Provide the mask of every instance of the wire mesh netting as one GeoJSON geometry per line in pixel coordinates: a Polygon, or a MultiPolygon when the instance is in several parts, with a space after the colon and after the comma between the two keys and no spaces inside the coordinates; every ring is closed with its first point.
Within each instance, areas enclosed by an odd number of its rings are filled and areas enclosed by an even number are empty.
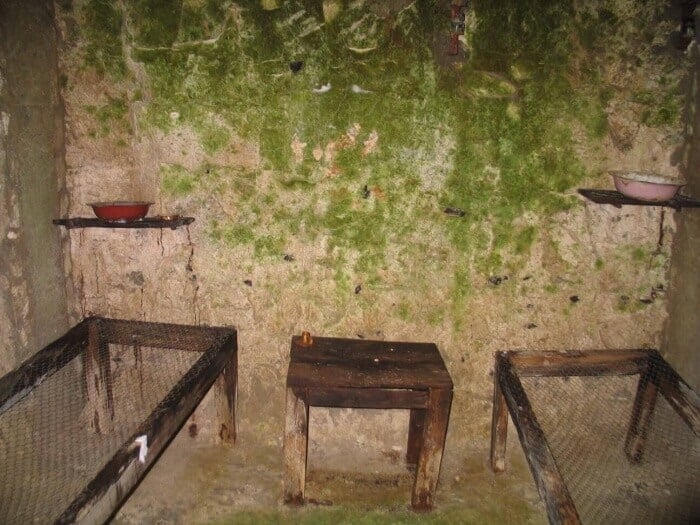
{"type": "MultiPolygon", "coordinates": [[[[635,401],[640,375],[577,376],[574,372],[564,377],[520,377],[533,411],[545,435],[555,461],[583,523],[637,524],[641,523],[676,524],[700,523],[700,441],[693,428],[693,407],[689,413],[690,423],[686,422],[669,403],[661,391],[643,398],[650,403],[648,424],[644,423],[644,411],[638,418],[640,431],[637,435],[640,454],[637,460],[626,452],[626,442],[635,409],[635,401]]],[[[668,380],[675,382],[676,378],[664,378],[663,374],[671,368],[652,370],[655,384],[661,385],[668,380]]],[[[688,391],[689,399],[696,402],[697,398],[692,391],[688,391]]]]}
{"type": "Polygon", "coordinates": [[[188,326],[95,319],[88,320],[71,331],[75,332],[82,328],[84,333],[53,349],[56,357],[20,368],[34,378],[30,387],[18,390],[16,372],[0,379],[0,477],[0,523],[46,523],[55,521],[120,448],[159,410],[167,410],[170,398],[182,395],[178,385],[186,374],[203,368],[217,355],[211,348],[220,347],[223,335],[221,331],[188,326]],[[9,397],[8,385],[14,385],[15,394],[9,397]]]}

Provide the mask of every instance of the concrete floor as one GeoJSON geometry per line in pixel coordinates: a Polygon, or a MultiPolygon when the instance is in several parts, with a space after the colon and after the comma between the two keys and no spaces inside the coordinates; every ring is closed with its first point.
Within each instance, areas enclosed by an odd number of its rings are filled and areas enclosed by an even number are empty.
{"type": "Polygon", "coordinates": [[[443,461],[436,508],[431,513],[414,513],[409,506],[412,476],[402,465],[398,454],[394,457],[338,447],[328,453],[310,450],[306,495],[310,503],[302,508],[289,508],[282,504],[282,446],[263,444],[253,432],[240,434],[234,446],[197,443],[182,432],[173,442],[116,516],[113,523],[120,525],[134,524],[275,523],[415,523],[534,524],[547,523],[546,515],[514,432],[510,434],[508,472],[495,476],[488,467],[488,443],[464,456],[448,455],[443,461]]]}

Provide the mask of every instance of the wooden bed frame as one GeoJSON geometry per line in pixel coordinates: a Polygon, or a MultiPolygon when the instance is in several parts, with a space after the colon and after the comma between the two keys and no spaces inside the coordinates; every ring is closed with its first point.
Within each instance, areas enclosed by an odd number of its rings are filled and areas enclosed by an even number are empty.
{"type": "Polygon", "coordinates": [[[509,412],[515,426],[540,495],[545,505],[550,524],[580,524],[580,518],[565,482],[556,464],[544,433],[537,419],[519,377],[631,375],[640,375],[625,443],[625,452],[631,463],[639,462],[643,455],[647,432],[659,391],[696,436],[700,435],[700,401],[697,395],[661,356],[656,350],[606,350],[600,351],[539,352],[497,352],[495,362],[493,413],[491,443],[491,465],[494,472],[504,472],[508,418],[509,412]]]}
{"type": "Polygon", "coordinates": [[[21,409],[22,400],[50,376],[77,358],[81,358],[85,392],[91,411],[91,431],[99,433],[109,432],[114,410],[109,344],[132,345],[168,350],[192,351],[202,353],[152,411],[130,434],[113,456],[104,458],[104,465],[65,509],[56,509],[55,523],[103,523],[113,516],[164,450],[217,379],[222,392],[217,409],[220,420],[219,437],[225,442],[234,442],[236,437],[235,406],[237,375],[237,334],[235,329],[128,321],[90,316],[22,364],[19,368],[0,379],[0,416],[12,407],[21,409]],[[135,440],[145,434],[149,451],[143,461],[139,461],[139,447],[135,440]]]}

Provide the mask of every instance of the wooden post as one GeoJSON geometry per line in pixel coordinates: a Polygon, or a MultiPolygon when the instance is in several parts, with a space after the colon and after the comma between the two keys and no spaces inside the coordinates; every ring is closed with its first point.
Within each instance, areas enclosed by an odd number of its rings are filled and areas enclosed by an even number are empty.
{"type": "Polygon", "coordinates": [[[284,503],[303,506],[304,500],[308,437],[308,415],[309,409],[306,391],[288,386],[286,396],[286,417],[284,441],[284,461],[285,465],[284,494],[284,503]]]}
{"type": "Polygon", "coordinates": [[[658,390],[656,382],[656,371],[651,360],[649,360],[646,369],[641,373],[637,388],[637,392],[635,397],[628,431],[625,442],[625,452],[631,462],[637,463],[641,460],[649,426],[652,418],[656,402],[658,390]]]}
{"type": "Polygon", "coordinates": [[[237,387],[237,349],[234,347],[231,351],[230,355],[223,371],[217,380],[218,409],[219,437],[222,442],[235,443],[236,439],[236,426],[235,411],[237,387]]]}
{"type": "Polygon", "coordinates": [[[424,437],[418,460],[415,479],[412,494],[412,506],[414,510],[431,510],[434,504],[434,497],[438,481],[443,450],[449,417],[452,397],[452,390],[444,389],[431,389],[425,419],[424,437]]]}
{"type": "Polygon", "coordinates": [[[500,351],[496,356],[494,374],[494,387],[492,417],[491,442],[491,453],[490,458],[492,470],[497,473],[505,471],[505,462],[508,422],[508,412],[505,399],[501,388],[499,376],[499,371],[502,361],[507,358],[500,351]]]}
{"type": "Polygon", "coordinates": [[[84,366],[84,374],[87,396],[87,412],[89,416],[89,427],[97,434],[108,434],[114,429],[114,408],[110,359],[108,343],[100,333],[101,321],[96,319],[90,322],[88,329],[88,344],[84,354],[83,362],[84,366]]]}
{"type": "Polygon", "coordinates": [[[417,465],[423,439],[426,411],[425,409],[410,409],[409,425],[408,440],[407,444],[406,461],[407,466],[412,469],[417,465]]]}
{"type": "Polygon", "coordinates": [[[696,436],[700,436],[700,398],[694,391],[662,357],[657,351],[652,351],[650,355],[650,361],[657,370],[656,377],[660,391],[671,406],[684,421],[696,436]]]}

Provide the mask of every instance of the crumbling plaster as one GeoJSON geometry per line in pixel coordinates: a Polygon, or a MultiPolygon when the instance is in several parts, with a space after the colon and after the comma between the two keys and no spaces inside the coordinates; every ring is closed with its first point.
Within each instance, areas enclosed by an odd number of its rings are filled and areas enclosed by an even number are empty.
{"type": "Polygon", "coordinates": [[[68,253],[67,240],[51,222],[67,206],[63,138],[63,105],[58,86],[57,57],[57,40],[52,2],[30,2],[8,1],[0,4],[0,374],[7,372],[65,331],[74,312],[68,297],[72,286],[66,283],[64,255],[68,253]]]}

